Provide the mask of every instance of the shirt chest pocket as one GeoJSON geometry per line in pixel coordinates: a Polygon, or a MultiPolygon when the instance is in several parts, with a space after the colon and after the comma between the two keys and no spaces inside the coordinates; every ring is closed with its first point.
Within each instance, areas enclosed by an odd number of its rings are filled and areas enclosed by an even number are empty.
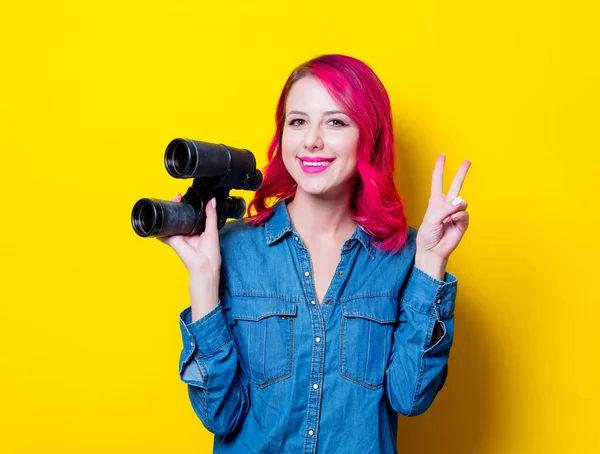
{"type": "Polygon", "coordinates": [[[235,299],[232,303],[231,316],[235,322],[232,327],[232,331],[242,362],[245,367],[252,382],[259,387],[263,388],[273,383],[291,377],[292,373],[293,357],[294,321],[296,314],[296,304],[275,298],[243,297],[235,299]]]}
{"type": "Polygon", "coordinates": [[[340,340],[340,361],[339,372],[341,376],[351,380],[371,389],[377,389],[383,385],[386,367],[391,353],[394,330],[398,321],[398,302],[395,297],[384,297],[355,299],[342,303],[342,314],[340,340]]]}

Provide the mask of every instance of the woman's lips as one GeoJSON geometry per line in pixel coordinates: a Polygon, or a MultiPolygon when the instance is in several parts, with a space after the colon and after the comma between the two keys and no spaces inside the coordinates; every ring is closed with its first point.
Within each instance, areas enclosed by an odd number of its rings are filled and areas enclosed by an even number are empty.
{"type": "Polygon", "coordinates": [[[302,169],[305,173],[318,173],[322,172],[328,168],[332,164],[333,160],[329,161],[321,161],[327,163],[324,165],[305,165],[303,161],[299,158],[298,159],[298,160],[302,169]]]}

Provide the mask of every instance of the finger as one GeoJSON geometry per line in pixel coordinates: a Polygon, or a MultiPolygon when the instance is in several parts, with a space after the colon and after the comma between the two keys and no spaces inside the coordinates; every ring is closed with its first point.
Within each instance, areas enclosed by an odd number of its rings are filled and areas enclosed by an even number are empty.
{"type": "Polygon", "coordinates": [[[452,220],[457,220],[462,218],[465,216],[461,213],[469,213],[464,210],[462,210],[447,216],[446,218],[442,220],[442,223],[446,223],[452,220]]]}
{"type": "Polygon", "coordinates": [[[212,198],[207,204],[205,208],[206,218],[205,232],[213,238],[218,238],[218,221],[217,208],[212,205],[215,204],[216,206],[216,198],[212,198]]]}
{"type": "Polygon", "coordinates": [[[213,201],[216,205],[216,198],[209,200],[205,208],[206,218],[205,229],[202,235],[207,241],[204,251],[208,258],[213,268],[213,272],[218,273],[221,262],[218,226],[218,218],[217,207],[213,207],[213,201]]]}
{"type": "Polygon", "coordinates": [[[468,203],[463,199],[459,196],[451,201],[448,201],[444,208],[435,213],[431,218],[433,222],[437,223],[441,222],[444,223],[448,222],[448,219],[451,215],[460,211],[464,211],[468,207],[468,203]]]}
{"type": "Polygon", "coordinates": [[[450,188],[448,193],[448,197],[452,199],[456,198],[460,192],[466,176],[471,164],[471,161],[465,160],[460,167],[455,176],[453,180],[450,188]]]}
{"type": "Polygon", "coordinates": [[[466,211],[460,211],[449,216],[443,221],[442,222],[447,225],[452,224],[457,224],[462,226],[465,230],[467,226],[468,228],[469,220],[469,213],[466,211]]]}
{"type": "Polygon", "coordinates": [[[444,153],[438,156],[435,164],[432,177],[431,190],[431,195],[436,195],[442,193],[443,181],[443,175],[444,171],[445,159],[446,157],[444,153]]]}
{"type": "Polygon", "coordinates": [[[177,235],[169,237],[165,237],[162,239],[164,243],[168,244],[171,248],[173,248],[180,258],[188,270],[193,262],[194,264],[195,256],[195,252],[185,240],[183,237],[184,236],[177,235]]]}

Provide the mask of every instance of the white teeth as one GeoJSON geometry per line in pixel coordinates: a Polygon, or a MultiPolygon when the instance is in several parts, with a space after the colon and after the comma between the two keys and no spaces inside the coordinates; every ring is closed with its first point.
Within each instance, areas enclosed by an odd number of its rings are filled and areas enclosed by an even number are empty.
{"type": "Polygon", "coordinates": [[[307,166],[325,166],[329,164],[330,162],[330,161],[312,162],[302,161],[303,164],[307,166]]]}

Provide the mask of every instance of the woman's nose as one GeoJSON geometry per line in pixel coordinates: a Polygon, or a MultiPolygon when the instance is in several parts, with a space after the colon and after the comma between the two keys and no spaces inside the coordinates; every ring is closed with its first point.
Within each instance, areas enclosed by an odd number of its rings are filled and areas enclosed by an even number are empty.
{"type": "Polygon", "coordinates": [[[321,132],[318,127],[312,127],[307,131],[304,142],[304,147],[306,150],[321,149],[323,148],[323,141],[321,136],[321,132]]]}

